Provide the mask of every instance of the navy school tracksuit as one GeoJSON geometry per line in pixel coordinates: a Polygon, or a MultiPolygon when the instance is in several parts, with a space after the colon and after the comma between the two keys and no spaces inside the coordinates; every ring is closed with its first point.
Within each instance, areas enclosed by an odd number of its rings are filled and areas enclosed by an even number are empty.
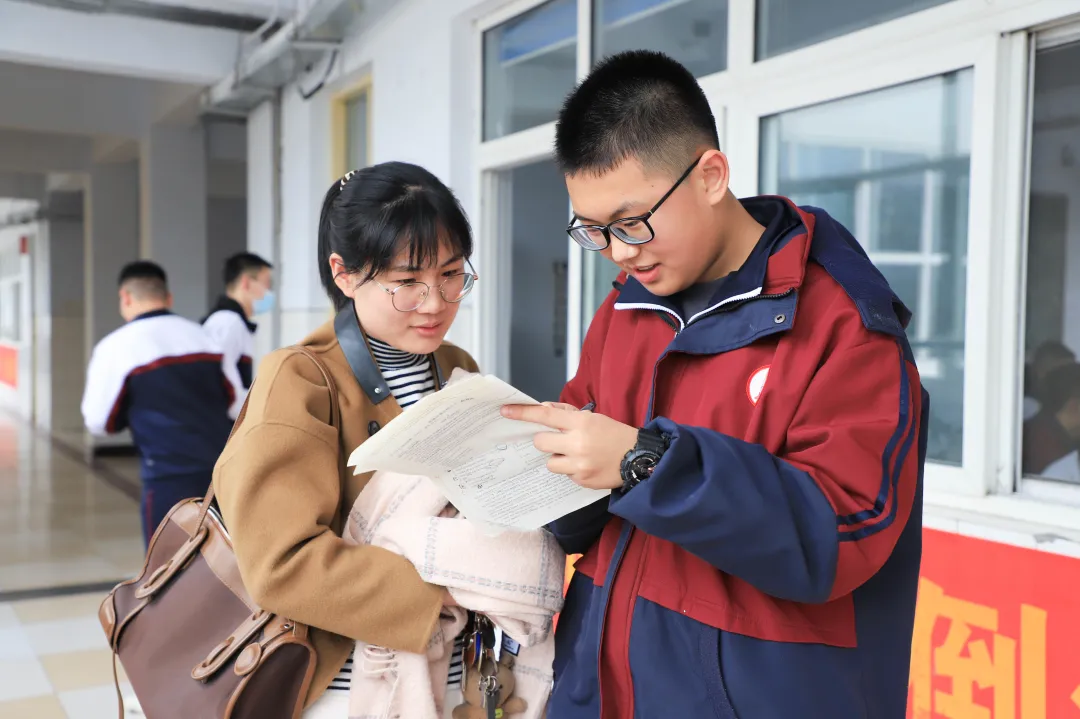
{"type": "Polygon", "coordinates": [[[231,383],[226,379],[222,352],[200,325],[164,310],[146,313],[106,336],[93,350],[81,409],[88,431],[96,435],[117,433],[129,427],[141,458],[142,493],[141,513],[146,543],[167,513],[180,500],[204,494],[210,483],[213,467],[227,440],[232,424],[228,411],[235,395],[231,383]]]}

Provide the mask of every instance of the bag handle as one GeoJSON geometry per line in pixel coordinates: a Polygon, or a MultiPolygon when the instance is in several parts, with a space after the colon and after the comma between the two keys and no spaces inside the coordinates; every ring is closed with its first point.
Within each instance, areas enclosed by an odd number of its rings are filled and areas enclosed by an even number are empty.
{"type": "MultiPolygon", "coordinates": [[[[329,370],[321,359],[308,347],[301,345],[294,345],[286,349],[293,352],[305,355],[314,363],[322,374],[330,394],[331,405],[330,410],[330,424],[338,430],[340,443],[341,421],[337,386],[329,370]]],[[[215,495],[214,484],[212,480],[203,501],[196,527],[196,534],[202,530],[210,507],[215,495]]],[[[230,432],[229,441],[233,437],[245,418],[250,393],[244,403],[230,432]]],[[[339,505],[344,505],[345,483],[345,471],[339,471],[340,485],[340,498],[339,505]]]]}

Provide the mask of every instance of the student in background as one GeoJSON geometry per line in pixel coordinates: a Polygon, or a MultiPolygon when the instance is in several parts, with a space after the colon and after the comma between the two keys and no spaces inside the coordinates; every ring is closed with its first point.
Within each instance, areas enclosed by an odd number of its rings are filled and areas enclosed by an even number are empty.
{"type": "Polygon", "coordinates": [[[92,434],[113,434],[129,428],[141,458],[143,534],[146,544],[167,512],[180,500],[205,494],[209,486],[213,467],[228,438],[232,423],[227,413],[234,394],[226,376],[221,352],[199,324],[171,313],[172,300],[164,270],[153,262],[139,261],[124,266],[119,277],[119,310],[126,324],[103,338],[95,347],[90,360],[82,406],[85,425],[92,434]]]}
{"type": "Polygon", "coordinates": [[[1080,464],[1076,462],[1077,450],[1080,446],[1080,364],[1073,362],[1051,370],[1041,378],[1042,401],[1038,412],[1023,424],[1022,461],[1022,473],[1073,482],[1080,482],[1080,464]]]}
{"type": "Polygon", "coordinates": [[[1059,341],[1049,340],[1039,345],[1034,351],[1031,362],[1025,369],[1024,383],[1023,416],[1025,421],[1031,420],[1038,415],[1049,394],[1053,394],[1055,388],[1046,386],[1048,375],[1058,368],[1076,363],[1075,353],[1059,341]]]}
{"type": "Polygon", "coordinates": [[[254,335],[258,327],[252,320],[253,316],[263,314],[272,310],[275,297],[272,287],[272,264],[254,253],[243,252],[230,257],[226,262],[224,270],[225,291],[202,323],[206,331],[222,349],[227,366],[237,368],[236,375],[229,378],[234,384],[235,399],[230,409],[230,417],[236,417],[250,387],[253,377],[254,335]]]}

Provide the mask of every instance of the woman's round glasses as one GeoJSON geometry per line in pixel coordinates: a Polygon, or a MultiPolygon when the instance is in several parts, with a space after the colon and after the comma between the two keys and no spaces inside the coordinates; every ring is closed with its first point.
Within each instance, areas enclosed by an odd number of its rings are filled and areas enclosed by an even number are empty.
{"type": "Polygon", "coordinates": [[[644,215],[618,219],[606,225],[573,225],[577,218],[573,217],[566,231],[574,241],[587,250],[600,251],[610,246],[610,238],[612,234],[627,245],[642,245],[654,239],[654,232],[648,220],[686,179],[701,160],[700,155],[654,206],[644,215]]]}
{"type": "MultiPolygon", "coordinates": [[[[420,308],[427,299],[432,287],[423,282],[417,281],[407,283],[391,289],[375,281],[378,286],[391,296],[393,307],[400,312],[411,312],[420,308]]],[[[475,273],[463,272],[448,277],[435,287],[446,302],[451,303],[458,303],[472,290],[479,277],[475,273]]]]}

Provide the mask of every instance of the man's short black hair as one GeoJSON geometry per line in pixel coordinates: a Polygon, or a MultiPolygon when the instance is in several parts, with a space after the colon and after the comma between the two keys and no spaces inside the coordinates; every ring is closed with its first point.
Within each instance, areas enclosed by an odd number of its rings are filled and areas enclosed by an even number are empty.
{"type": "Polygon", "coordinates": [[[229,257],[225,264],[223,276],[226,288],[230,288],[245,274],[255,275],[265,268],[272,269],[272,265],[268,261],[256,254],[248,252],[242,252],[229,257]]]}
{"type": "Polygon", "coordinates": [[[557,119],[555,147],[556,158],[565,175],[582,173],[603,174],[629,158],[637,158],[648,170],[663,169],[678,177],[700,148],[720,149],[715,119],[705,94],[690,71],[667,55],[655,51],[636,50],[616,54],[602,61],[565,100],[557,119]]]}
{"type": "Polygon", "coordinates": [[[1047,340],[1038,346],[1034,352],[1033,361],[1036,364],[1043,364],[1047,362],[1058,361],[1063,361],[1065,362],[1077,359],[1075,353],[1060,341],[1054,340],[1047,340]]]}
{"type": "Polygon", "coordinates": [[[167,274],[161,266],[151,261],[140,260],[129,263],[122,268],[118,280],[118,286],[126,289],[139,299],[166,299],[168,294],[167,274]]]}

